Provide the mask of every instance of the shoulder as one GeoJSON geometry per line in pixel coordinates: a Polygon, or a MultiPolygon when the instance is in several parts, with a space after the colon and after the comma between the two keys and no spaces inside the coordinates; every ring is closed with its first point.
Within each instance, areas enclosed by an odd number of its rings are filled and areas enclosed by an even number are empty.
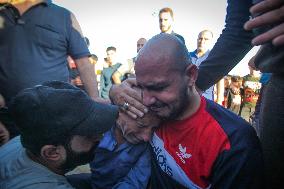
{"type": "Polygon", "coordinates": [[[22,145],[20,141],[20,137],[18,136],[14,138],[9,141],[4,145],[0,147],[0,160],[10,154],[14,154],[15,152],[20,150],[23,149],[22,145]]]}
{"type": "Polygon", "coordinates": [[[49,3],[47,7],[49,10],[59,13],[64,14],[72,14],[69,10],[65,8],[60,6],[53,3],[49,3]]]}
{"type": "Polygon", "coordinates": [[[172,35],[174,35],[179,39],[180,39],[183,44],[185,44],[185,40],[183,36],[174,32],[172,32],[172,35]]]}
{"type": "Polygon", "coordinates": [[[116,63],[114,66],[115,69],[119,68],[122,64],[123,63],[116,63]]]}
{"type": "Polygon", "coordinates": [[[247,144],[257,144],[258,142],[257,136],[255,131],[253,127],[247,122],[243,119],[232,112],[217,104],[211,101],[207,100],[206,109],[207,112],[215,119],[218,124],[218,125],[224,132],[228,138],[232,146],[239,145],[247,146],[247,144]]]}

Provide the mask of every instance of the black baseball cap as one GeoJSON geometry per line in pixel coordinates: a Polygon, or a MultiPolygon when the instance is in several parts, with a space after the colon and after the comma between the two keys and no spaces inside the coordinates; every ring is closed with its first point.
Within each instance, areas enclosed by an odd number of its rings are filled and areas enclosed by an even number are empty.
{"type": "Polygon", "coordinates": [[[11,101],[8,106],[9,111],[16,124],[20,131],[21,136],[24,140],[31,141],[34,139],[47,141],[52,137],[61,137],[68,136],[68,134],[86,136],[94,136],[101,135],[112,127],[115,123],[118,116],[118,107],[116,106],[98,103],[93,100],[82,90],[68,83],[59,81],[49,81],[31,88],[25,89],[16,95],[11,101]]]}

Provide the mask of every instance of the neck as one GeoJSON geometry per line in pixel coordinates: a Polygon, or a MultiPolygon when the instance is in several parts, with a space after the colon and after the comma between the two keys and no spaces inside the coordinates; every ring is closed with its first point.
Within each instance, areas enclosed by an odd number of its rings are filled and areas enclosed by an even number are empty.
{"type": "Polygon", "coordinates": [[[201,102],[201,98],[199,94],[195,88],[194,86],[193,89],[187,89],[189,90],[193,90],[189,93],[191,94],[189,97],[189,105],[186,109],[182,116],[179,117],[178,120],[183,120],[191,116],[197,112],[200,106],[201,102]]]}
{"type": "Polygon", "coordinates": [[[51,171],[55,173],[60,175],[64,175],[65,174],[64,171],[60,170],[57,166],[54,166],[57,164],[52,165],[47,161],[43,159],[42,158],[35,155],[27,150],[26,153],[29,158],[33,161],[37,163],[42,165],[51,171]]]}
{"type": "Polygon", "coordinates": [[[11,3],[19,12],[20,14],[21,15],[33,6],[42,2],[44,1],[42,0],[12,0],[11,3]]]}
{"type": "Polygon", "coordinates": [[[171,34],[173,31],[173,29],[171,28],[165,32],[163,33],[171,34]]]}
{"type": "Polygon", "coordinates": [[[201,49],[197,49],[196,52],[197,56],[200,57],[204,55],[207,51],[208,50],[205,51],[201,49]]]}

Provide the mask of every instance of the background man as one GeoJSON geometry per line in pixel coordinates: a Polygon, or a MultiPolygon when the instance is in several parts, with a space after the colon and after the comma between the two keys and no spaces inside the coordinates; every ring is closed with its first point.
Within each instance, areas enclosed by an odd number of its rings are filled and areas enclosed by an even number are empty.
{"type": "Polygon", "coordinates": [[[111,46],[106,49],[107,58],[106,56],[107,62],[106,60],[107,66],[108,67],[104,67],[101,74],[100,81],[100,97],[104,99],[109,99],[109,91],[113,83],[112,76],[115,71],[121,66],[121,63],[116,62],[116,48],[112,46],[111,46]]]}
{"type": "Polygon", "coordinates": [[[183,36],[182,36],[178,34],[173,31],[174,15],[172,9],[167,7],[166,8],[162,8],[159,12],[159,25],[161,32],[162,33],[166,33],[174,35],[177,37],[185,44],[185,40],[184,40],[183,36]]]}
{"type": "Polygon", "coordinates": [[[72,188],[64,177],[64,174],[79,165],[87,163],[93,159],[94,151],[103,135],[102,134],[114,125],[118,114],[117,108],[113,106],[100,104],[94,101],[83,91],[69,84],[62,82],[57,81],[53,82],[47,82],[41,85],[26,89],[19,93],[10,103],[9,109],[20,131],[20,136],[13,139],[1,147],[0,154],[0,174],[1,179],[0,184],[1,188],[12,188],[16,189],[25,188],[41,188],[45,189],[56,188],[72,188]]]}
{"type": "Polygon", "coordinates": [[[253,120],[250,120],[255,110],[256,103],[258,99],[261,87],[261,83],[259,82],[260,78],[260,74],[249,64],[253,64],[254,66],[254,57],[255,59],[254,55],[249,61],[248,66],[249,70],[249,74],[243,77],[242,82],[241,94],[242,100],[240,109],[239,114],[242,117],[246,120],[251,122],[253,120]]]}
{"type": "MultiPolygon", "coordinates": [[[[189,53],[190,58],[192,63],[196,65],[198,68],[202,61],[203,61],[207,58],[210,52],[210,50],[209,50],[213,37],[213,33],[209,30],[204,30],[199,33],[197,41],[197,49],[194,51],[189,53]]],[[[214,85],[202,93],[202,95],[206,98],[214,101],[214,85]]]]}
{"type": "MultiPolygon", "coordinates": [[[[260,145],[254,129],[245,121],[221,106],[200,96],[195,87],[195,83],[197,76],[197,69],[195,65],[191,64],[188,58],[188,52],[184,44],[179,40],[171,35],[165,34],[159,34],[148,41],[144,48],[139,52],[135,66],[137,85],[142,89],[142,99],[144,104],[160,118],[164,121],[155,131],[153,135],[150,143],[152,147],[152,171],[151,184],[152,188],[206,188],[210,187],[214,188],[263,188],[262,181],[263,165],[260,145]]],[[[123,96],[125,100],[134,106],[132,99],[123,96]]],[[[126,137],[132,132],[126,128],[125,131],[126,137]]],[[[112,100],[119,103],[120,97],[116,97],[112,100]]]]}
{"type": "Polygon", "coordinates": [[[50,0],[13,0],[1,7],[0,16],[4,21],[0,28],[0,52],[1,56],[0,63],[0,94],[2,94],[7,102],[22,89],[36,85],[45,81],[52,80],[68,81],[67,54],[73,58],[78,69],[85,88],[88,94],[94,99],[98,97],[97,83],[95,79],[95,74],[88,59],[90,54],[78,23],[74,15],[69,11],[52,3],[50,0]]]}
{"type": "MultiPolygon", "coordinates": [[[[121,82],[121,78],[126,79],[129,77],[134,75],[135,74],[134,67],[136,57],[133,58],[128,60],[126,64],[122,64],[117,70],[117,71],[114,72],[112,76],[113,82],[116,84],[120,84],[121,82]]],[[[145,38],[140,38],[137,42],[137,54],[144,45],[147,41],[145,38]]]]}

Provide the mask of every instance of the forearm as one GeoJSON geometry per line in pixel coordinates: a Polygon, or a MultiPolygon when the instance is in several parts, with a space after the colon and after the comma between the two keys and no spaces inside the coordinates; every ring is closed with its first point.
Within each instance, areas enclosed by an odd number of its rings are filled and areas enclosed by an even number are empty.
{"type": "Polygon", "coordinates": [[[250,14],[249,9],[251,5],[251,2],[246,0],[241,0],[237,1],[233,0],[228,0],[227,14],[226,19],[226,23],[225,28],[211,51],[207,59],[200,64],[198,78],[196,82],[197,87],[204,91],[214,84],[234,68],[247,53],[252,47],[251,42],[252,37],[253,39],[253,33],[249,31],[245,31],[243,28],[244,23],[249,19],[250,14]]]}
{"type": "Polygon", "coordinates": [[[82,57],[84,58],[76,59],[75,62],[77,67],[80,74],[81,79],[87,92],[91,98],[96,99],[99,97],[98,94],[98,89],[97,85],[96,76],[93,68],[89,61],[88,57],[82,57]]]}
{"type": "Polygon", "coordinates": [[[113,73],[112,78],[113,82],[116,84],[121,84],[121,79],[120,81],[121,74],[117,71],[113,73]]]}

